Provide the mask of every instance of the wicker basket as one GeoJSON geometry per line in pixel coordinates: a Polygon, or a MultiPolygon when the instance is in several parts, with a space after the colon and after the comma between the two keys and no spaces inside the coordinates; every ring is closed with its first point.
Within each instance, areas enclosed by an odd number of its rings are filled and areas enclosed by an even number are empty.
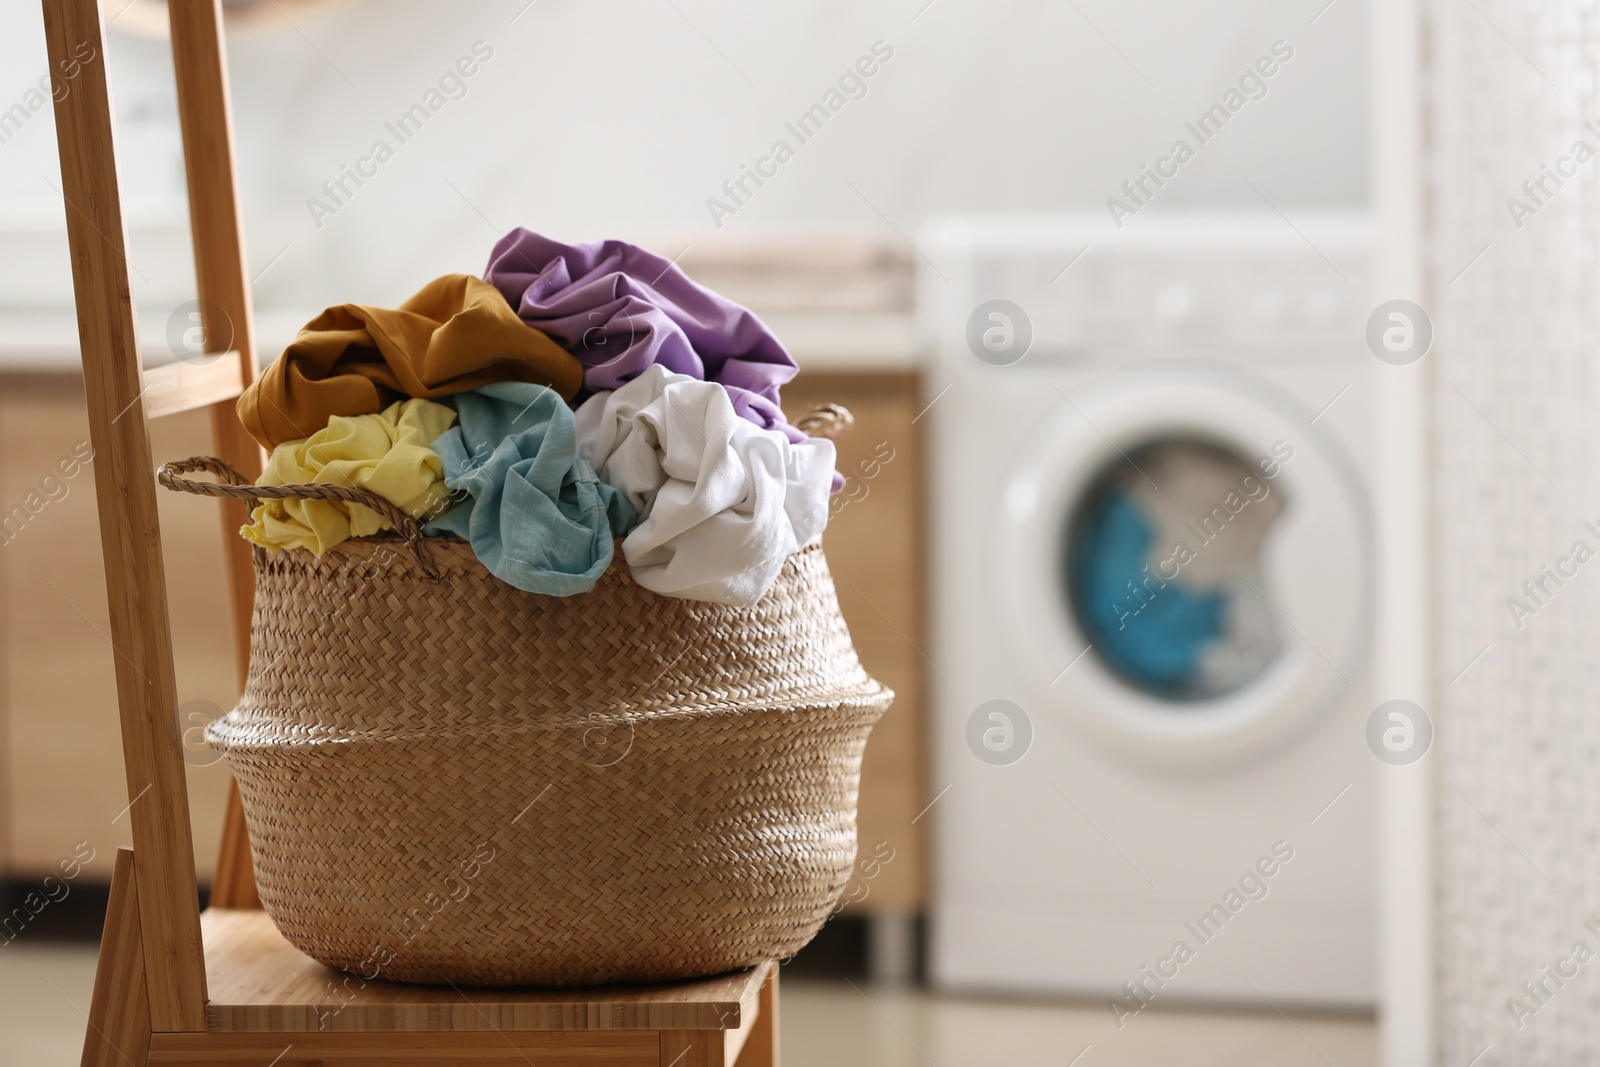
{"type": "MultiPolygon", "coordinates": [[[[814,936],[842,893],[854,861],[859,770],[866,737],[894,695],[867,675],[855,654],[820,546],[793,555],[770,592],[748,610],[659,596],[635,585],[619,555],[591,594],[561,599],[522,592],[489,575],[462,540],[421,538],[413,521],[390,509],[400,536],[351,540],[324,553],[255,551],[257,583],[248,683],[238,706],[209,727],[240,785],[261,898],[287,940],[319,961],[369,978],[432,983],[562,985],[673,979],[721,972],[792,954],[814,936]]],[[[227,496],[341,495],[361,490],[212,484],[177,476],[202,467],[243,482],[217,461],[193,460],[163,468],[160,480],[171,488],[227,496]]]]}

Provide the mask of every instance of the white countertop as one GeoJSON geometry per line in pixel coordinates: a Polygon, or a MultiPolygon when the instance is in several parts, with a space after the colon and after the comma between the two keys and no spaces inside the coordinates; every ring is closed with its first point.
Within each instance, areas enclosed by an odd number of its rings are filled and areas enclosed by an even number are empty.
{"type": "MultiPolygon", "coordinates": [[[[768,325],[783,340],[803,370],[859,372],[906,371],[918,365],[918,348],[912,321],[909,315],[890,313],[794,313],[765,316],[768,325]]],[[[78,370],[79,362],[77,323],[70,311],[0,312],[0,373],[58,373],[78,370]]],[[[266,361],[282,350],[302,324],[297,316],[262,312],[256,322],[258,357],[266,361]]],[[[140,347],[148,367],[173,361],[163,322],[140,322],[140,347]]]]}

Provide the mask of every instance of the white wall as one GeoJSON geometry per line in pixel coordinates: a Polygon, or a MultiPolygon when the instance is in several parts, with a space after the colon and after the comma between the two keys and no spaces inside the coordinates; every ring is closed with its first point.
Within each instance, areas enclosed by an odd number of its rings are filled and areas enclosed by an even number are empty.
{"type": "MultiPolygon", "coordinates": [[[[930,215],[951,212],[1104,208],[1106,198],[1159,154],[1278,38],[1292,45],[1295,56],[1159,196],[1151,211],[1212,206],[1261,207],[1247,179],[1281,208],[1361,205],[1367,198],[1363,0],[1275,0],[1076,0],[1075,5],[1021,0],[816,1],[778,6],[690,0],[515,0],[464,4],[338,1],[234,36],[231,55],[251,258],[258,271],[283,252],[257,284],[257,305],[305,317],[329,302],[398,299],[437,272],[480,269],[496,232],[521,223],[571,239],[617,235],[709,243],[775,229],[854,229],[911,235],[930,215]],[[816,102],[879,39],[894,49],[893,59],[719,231],[705,201],[785,132],[782,124],[816,102]],[[381,137],[398,144],[382,126],[420,98],[479,39],[494,56],[338,213],[315,224],[305,202],[381,137]]],[[[71,299],[62,237],[17,238],[17,229],[62,225],[49,108],[0,148],[0,308],[71,299]]],[[[181,220],[181,177],[170,85],[161,45],[117,35],[111,43],[126,176],[139,218],[181,220]]],[[[0,111],[18,100],[46,67],[38,7],[23,0],[0,9],[0,111]]],[[[157,239],[135,232],[132,252],[151,305],[183,299],[188,275],[157,239]]]]}

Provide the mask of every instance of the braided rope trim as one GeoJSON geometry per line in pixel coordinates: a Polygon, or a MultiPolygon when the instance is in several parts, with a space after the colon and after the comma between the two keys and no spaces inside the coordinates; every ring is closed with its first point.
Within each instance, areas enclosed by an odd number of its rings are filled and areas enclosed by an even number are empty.
{"type": "Polygon", "coordinates": [[[255,485],[223,460],[213,457],[198,456],[164,464],[157,472],[157,480],[163,486],[171,490],[212,497],[244,500],[252,510],[264,499],[324,499],[362,505],[380,514],[406,541],[424,574],[431,580],[438,580],[440,576],[428,550],[421,522],[376,493],[357,487],[321,483],[276,485],[255,485]],[[218,482],[208,482],[181,476],[194,471],[206,471],[223,480],[218,482]]]}

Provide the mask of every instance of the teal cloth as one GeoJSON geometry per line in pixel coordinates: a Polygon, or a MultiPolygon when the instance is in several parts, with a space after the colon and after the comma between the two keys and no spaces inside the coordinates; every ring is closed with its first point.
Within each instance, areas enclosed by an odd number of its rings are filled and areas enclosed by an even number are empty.
{"type": "Polygon", "coordinates": [[[613,538],[625,535],[638,518],[626,496],[599,480],[589,463],[577,457],[574,414],[558,393],[544,386],[520,382],[499,382],[443,399],[458,412],[457,425],[432,442],[443,461],[446,485],[464,501],[426,526],[427,534],[451,534],[469,540],[476,556],[491,573],[521,590],[563,597],[590,591],[613,559],[613,538]]]}

